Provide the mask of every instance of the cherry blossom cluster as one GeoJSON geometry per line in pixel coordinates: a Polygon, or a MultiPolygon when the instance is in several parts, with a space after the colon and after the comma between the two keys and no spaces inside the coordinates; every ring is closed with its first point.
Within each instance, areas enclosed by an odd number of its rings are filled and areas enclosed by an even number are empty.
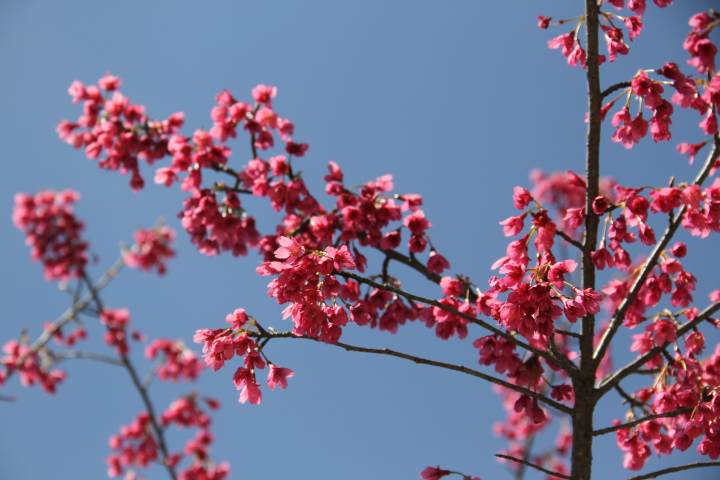
{"type": "Polygon", "coordinates": [[[192,381],[196,380],[204,367],[203,363],[192,350],[188,348],[180,341],[174,341],[166,339],[156,339],[149,343],[145,349],[145,356],[151,360],[161,360],[155,369],[157,377],[161,380],[167,380],[178,381],[183,380],[192,381]]]}
{"type": "Polygon", "coordinates": [[[135,243],[132,248],[123,253],[123,260],[128,267],[134,268],[138,268],[144,271],[151,271],[155,270],[159,275],[163,275],[166,271],[167,267],[166,265],[167,261],[175,256],[175,252],[172,246],[175,236],[175,231],[169,227],[165,226],[160,226],[152,229],[141,229],[135,232],[134,237],[135,243]]]}
{"type": "Polygon", "coordinates": [[[68,347],[72,347],[79,341],[87,339],[87,332],[84,326],[78,323],[69,333],[64,332],[64,328],[57,328],[57,326],[47,321],[44,325],[44,329],[52,334],[53,340],[59,345],[68,347]]]}
{"type": "Polygon", "coordinates": [[[443,478],[451,475],[455,475],[459,477],[463,480],[480,480],[480,477],[467,475],[462,473],[450,470],[445,469],[438,466],[428,466],[422,471],[420,476],[422,480],[439,480],[443,478]]]}
{"type": "MultiPolygon", "coordinates": [[[[639,37],[644,27],[642,18],[646,11],[647,5],[646,0],[615,0],[608,0],[607,4],[613,7],[613,10],[601,10],[599,18],[601,31],[604,35],[608,55],[598,55],[598,61],[601,65],[606,59],[613,63],[618,55],[627,55],[631,49],[625,39],[624,29],[627,33],[627,37],[632,41],[639,37]],[[616,12],[621,12],[625,9],[629,11],[622,15],[616,12]]],[[[586,17],[583,15],[576,18],[553,21],[552,17],[538,16],[538,28],[547,29],[553,24],[560,26],[568,24],[573,25],[573,29],[548,41],[548,47],[552,49],[559,49],[569,65],[587,68],[587,53],[581,42],[580,32],[586,21],[586,17]]],[[[654,4],[660,8],[664,8],[672,4],[672,0],[653,0],[654,4]]]]}
{"type": "Polygon", "coordinates": [[[268,367],[267,384],[271,389],[278,387],[285,389],[287,385],[287,380],[294,376],[294,372],[287,368],[279,367],[268,361],[249,332],[252,327],[257,325],[254,319],[250,318],[244,309],[237,309],[225,318],[231,327],[224,329],[202,329],[197,331],[194,337],[194,342],[203,344],[203,358],[206,365],[216,371],[223,367],[226,361],[230,360],[236,355],[243,358],[243,366],[236,369],[233,379],[234,384],[240,392],[239,402],[243,403],[260,404],[262,399],[262,394],[257,379],[257,371],[268,367]]]}
{"type": "MultiPolygon", "coordinates": [[[[705,360],[697,359],[704,347],[703,337],[696,332],[686,338],[684,354],[678,348],[674,356],[668,358],[667,366],[662,369],[655,387],[641,389],[636,392],[634,397],[647,411],[668,416],[644,422],[634,428],[622,428],[617,431],[617,442],[624,454],[624,467],[635,470],[641,469],[654,450],[657,455],[669,455],[674,450],[685,451],[700,437],[696,452],[712,459],[720,458],[720,383],[720,346],[716,347],[715,352],[705,360]]],[[[669,341],[675,343],[675,333],[671,325],[662,330],[655,331],[654,343],[669,341]]]]}
{"type": "Polygon", "coordinates": [[[25,233],[27,245],[30,247],[33,260],[43,263],[46,280],[68,280],[80,277],[84,271],[88,260],[88,243],[81,237],[85,226],[75,215],[73,206],[79,198],[79,194],[71,189],[60,192],[43,191],[33,195],[20,193],[15,195],[15,206],[13,212],[13,221],[16,227],[25,233]]]}
{"type": "MultiPolygon", "coordinates": [[[[196,435],[187,441],[182,452],[170,454],[165,461],[168,466],[175,469],[187,458],[190,464],[178,473],[181,480],[222,480],[228,477],[229,467],[227,463],[214,464],[210,458],[209,449],[215,439],[210,431],[211,419],[200,403],[205,403],[210,410],[219,409],[219,402],[211,398],[205,398],[201,401],[195,394],[176,399],[161,415],[162,427],[166,429],[171,426],[197,429],[196,435]]],[[[135,478],[136,469],[147,468],[150,464],[160,461],[162,454],[160,443],[154,435],[151,426],[152,418],[146,411],[136,417],[130,424],[122,427],[119,433],[110,437],[109,445],[113,452],[107,459],[109,477],[118,477],[125,474],[125,478],[135,478]]]]}
{"type": "Polygon", "coordinates": [[[11,340],[4,344],[3,349],[3,355],[0,359],[0,365],[4,366],[4,371],[0,371],[0,387],[4,384],[7,377],[11,374],[17,372],[19,376],[21,384],[27,387],[35,385],[40,385],[47,393],[52,394],[56,393],[57,385],[65,379],[67,375],[64,371],[56,368],[52,368],[52,363],[42,357],[40,353],[32,350],[30,346],[17,340],[11,340]]]}
{"type": "Polygon", "coordinates": [[[167,147],[170,136],[184,124],[184,115],[179,113],[174,114],[162,121],[149,121],[143,106],[133,104],[118,90],[122,83],[118,77],[108,74],[99,80],[98,85],[85,85],[78,81],[73,82],[68,91],[74,103],[82,102],[83,114],[73,122],[65,120],[58,125],[57,130],[59,137],[77,149],[83,148],[87,157],[94,160],[103,157],[98,164],[101,168],[131,175],[130,184],[135,191],[141,189],[144,185],[139,166],[139,158],[150,164],[166,155],[167,147]]]}
{"type": "MultiPolygon", "coordinates": [[[[670,62],[657,69],[640,70],[631,80],[628,87],[604,105],[601,112],[603,118],[622,97],[625,104],[612,116],[612,124],[616,129],[612,137],[613,141],[621,143],[627,148],[631,148],[649,133],[655,142],[671,140],[670,127],[675,104],[681,108],[694,110],[703,118],[698,125],[705,135],[714,135],[719,131],[716,113],[720,104],[720,79],[715,67],[717,48],[710,38],[710,34],[720,23],[720,14],[712,10],[694,15],[689,22],[691,29],[683,45],[691,57],[688,64],[696,69],[699,76],[683,73],[677,64],[670,62]],[[667,87],[673,91],[670,101],[662,97],[667,87]],[[631,105],[634,98],[637,102],[638,107],[634,116],[631,112],[631,105]],[[651,113],[648,121],[644,116],[644,109],[651,113]]],[[[702,141],[694,143],[681,142],[677,148],[679,152],[687,154],[691,163],[699,151],[707,142],[702,141]]]]}
{"type": "MultiPolygon", "coordinates": [[[[505,236],[516,236],[523,232],[526,219],[530,219],[532,225],[530,231],[507,246],[506,255],[496,261],[492,268],[498,270],[502,277],[492,277],[489,282],[490,288],[479,296],[477,304],[483,314],[491,316],[510,331],[519,333],[535,344],[546,346],[553,333],[556,319],[563,314],[569,322],[574,323],[578,318],[599,312],[600,294],[590,289],[579,289],[565,278],[577,268],[577,263],[570,259],[557,261],[552,251],[558,228],[547,211],[534,199],[529,191],[516,187],[514,196],[515,207],[523,211],[520,215],[512,216],[501,222],[505,236]],[[530,266],[529,246],[532,240],[536,250],[536,265],[530,266]]],[[[578,228],[577,220],[570,220],[569,225],[578,228]]],[[[577,187],[585,186],[579,181],[577,187]]]]}
{"type": "Polygon", "coordinates": [[[127,328],[130,321],[130,312],[126,309],[104,309],[100,315],[100,321],[105,326],[106,330],[104,339],[107,345],[115,349],[122,356],[126,356],[129,352],[127,328]]]}

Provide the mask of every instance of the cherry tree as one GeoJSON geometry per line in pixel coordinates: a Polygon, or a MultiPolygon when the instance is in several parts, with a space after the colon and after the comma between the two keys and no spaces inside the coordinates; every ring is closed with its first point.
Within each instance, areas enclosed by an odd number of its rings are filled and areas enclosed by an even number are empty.
{"type": "MultiPolygon", "coordinates": [[[[587,97],[585,166],[568,165],[568,172],[532,175],[532,185],[514,187],[512,201],[518,213],[499,222],[509,241],[485,282],[451,272],[452,255],[433,242],[421,194],[395,192],[390,174],[354,187],[338,164],[329,162],[323,192],[311,192],[300,170],[310,148],[296,137],[295,124],[279,112],[276,87],[258,84],[246,99],[221,91],[210,113],[212,128],[187,133],[182,112],[159,120],[121,93],[122,81],[110,73],[91,85],[73,81],[68,94],[83,109],[77,119],[62,121],[56,129],[60,138],[106,169],[128,176],[131,189],[141,190],[149,183],[181,190],[186,195],[177,217],[200,254],[238,256],[257,251],[263,259],[255,271],[268,281],[268,293],[282,308],[282,321],[253,316],[251,304],[241,304],[222,321],[210,319],[192,337],[202,354],[177,339],[147,338],[132,324],[130,310],[108,304],[104,289],[124,267],[163,275],[174,254],[175,231],[163,223],[135,232],[134,240],[98,280],[90,275],[91,250],[74,207],[80,195],[73,190],[16,194],[12,221],[24,234],[33,260],[43,263],[46,280],[58,283],[71,297],[70,307],[33,339],[26,334],[3,345],[0,384],[5,388],[12,377],[53,394],[65,381],[64,362],[72,358],[99,361],[125,370],[145,409],[109,439],[108,475],[136,479],[149,464],[160,463],[171,479],[225,479],[230,475],[229,463],[211,459],[213,413],[220,402],[196,391],[184,392],[161,410],[152,399],[152,381],[192,382],[208,368],[239,391],[239,403],[260,405],[267,389],[289,389],[295,371],[276,362],[266,347],[289,341],[321,342],[349,351],[396,358],[493,383],[507,416],[494,432],[507,441],[507,448],[496,455],[518,480],[533,469],[552,479],[591,479],[594,445],[599,437],[614,434],[627,470],[643,470],[648,459],[694,448],[708,460],[686,464],[666,460],[668,467],[632,476],[638,480],[720,464],[720,345],[707,345],[706,333],[720,326],[720,290],[711,285],[709,298],[696,298],[697,279],[682,263],[693,248],[675,238],[682,229],[695,239],[713,243],[720,228],[720,139],[717,122],[720,88],[713,37],[720,25],[720,13],[710,9],[691,16],[684,45],[688,64],[640,65],[632,77],[610,85],[601,81],[602,66],[628,55],[633,41],[641,34],[646,8],[667,8],[672,0],[586,0],[584,11],[569,20],[538,16],[538,28],[561,31],[547,45],[563,55],[569,65],[586,71],[587,97]],[[675,147],[696,170],[691,178],[672,177],[665,185],[627,185],[601,176],[600,145],[605,124],[613,141],[628,150],[641,141],[670,142],[673,113],[678,108],[698,115],[696,138],[683,139],[675,147]],[[348,342],[346,330],[366,327],[398,335],[408,321],[425,325],[439,340],[462,339],[479,365],[460,365],[414,353],[348,342]],[[244,197],[262,198],[276,213],[275,227],[262,232],[244,197]],[[599,401],[613,395],[619,399],[615,423],[598,426],[595,414],[599,401]],[[396,265],[435,286],[437,294],[429,297],[409,290],[396,265]],[[621,331],[631,335],[631,361],[615,366],[611,357],[621,331]],[[101,331],[109,354],[78,349],[90,331],[101,331]],[[185,428],[195,432],[181,451],[172,451],[166,438],[185,428]],[[142,345],[149,365],[138,365],[128,353],[142,345]],[[536,439],[552,433],[557,438],[540,451],[536,439]],[[629,379],[643,387],[627,389],[629,379]]],[[[419,468],[422,480],[481,477],[429,462],[419,468]]]]}

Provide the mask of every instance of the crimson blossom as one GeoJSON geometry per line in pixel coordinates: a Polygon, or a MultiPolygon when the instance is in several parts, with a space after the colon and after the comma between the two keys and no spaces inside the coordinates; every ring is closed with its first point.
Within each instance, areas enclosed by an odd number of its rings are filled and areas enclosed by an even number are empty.
{"type": "MultiPolygon", "coordinates": [[[[208,367],[233,383],[242,404],[261,404],[267,389],[290,389],[295,372],[274,362],[266,346],[288,340],[323,342],[346,350],[393,357],[462,374],[493,383],[507,416],[493,428],[508,446],[496,455],[520,479],[531,468],[551,479],[589,480],[592,474],[594,445],[600,436],[614,434],[626,469],[643,470],[648,459],[694,448],[706,461],[671,466],[631,477],[637,480],[698,468],[720,466],[720,349],[705,333],[720,327],[720,290],[709,284],[709,300],[698,294],[698,280],[686,266],[693,246],[674,237],[682,229],[694,240],[713,241],[720,230],[720,136],[717,123],[720,89],[714,38],[720,26],[720,13],[710,10],[692,15],[683,47],[690,58],[683,64],[643,65],[629,78],[601,88],[601,66],[625,60],[643,30],[645,9],[669,7],[669,0],[588,0],[584,12],[569,20],[538,16],[538,27],[563,31],[547,42],[550,49],[559,50],[569,65],[586,70],[587,87],[587,146],[584,172],[532,173],[531,185],[514,187],[512,203],[518,213],[498,222],[508,242],[485,283],[451,272],[451,256],[431,240],[432,223],[423,210],[423,197],[416,193],[398,193],[389,174],[352,187],[339,164],[329,161],[323,192],[312,192],[298,168],[307,160],[309,145],[297,139],[295,123],[277,111],[277,88],[260,84],[245,99],[227,91],[219,92],[210,113],[212,127],[185,133],[182,112],[157,120],[121,92],[121,79],[108,73],[95,86],[73,81],[68,93],[83,109],[78,119],[60,122],[57,135],[103,168],[129,175],[133,191],[146,187],[145,177],[166,188],[178,188],[186,195],[177,215],[192,244],[204,255],[260,253],[257,275],[268,278],[267,293],[282,307],[283,327],[277,329],[253,315],[245,304],[193,333],[203,358],[178,339],[147,339],[132,327],[130,311],[106,306],[99,293],[123,265],[163,275],[172,256],[174,232],[166,225],[136,232],[135,242],[101,280],[93,281],[87,271],[89,245],[83,238],[84,225],[72,210],[79,196],[72,191],[17,195],[13,217],[49,281],[78,282],[72,305],[33,342],[24,337],[4,344],[0,385],[17,373],[24,386],[38,384],[53,394],[66,377],[57,365],[66,358],[98,359],[125,369],[146,408],[110,439],[108,475],[132,478],[151,463],[160,463],[172,479],[222,479],[229,476],[229,464],[211,461],[211,416],[219,402],[196,392],[184,393],[159,414],[129,354],[137,343],[145,343],[145,356],[155,364],[148,379],[177,382],[195,381],[208,367]],[[703,151],[707,155],[692,179],[672,178],[665,186],[629,185],[601,176],[600,147],[603,123],[609,126],[611,140],[629,150],[649,136],[655,142],[670,142],[675,110],[697,114],[697,131],[675,147],[692,165],[703,151]],[[440,340],[459,339],[475,350],[480,367],[472,368],[395,350],[346,343],[347,331],[364,326],[397,335],[409,321],[424,325],[440,340]],[[112,356],[71,349],[87,336],[83,318],[96,317],[112,356]],[[410,292],[391,268],[400,263],[436,287],[434,296],[410,292]],[[273,228],[262,231],[245,198],[265,200],[279,217],[273,228]],[[630,332],[632,360],[617,368],[611,357],[619,331],[630,332]],[[622,402],[612,425],[596,426],[594,415],[601,399],[622,402]],[[165,440],[171,428],[197,430],[181,452],[172,452],[165,440]],[[234,153],[230,142],[244,135],[249,141],[249,153],[234,153]],[[539,451],[535,439],[554,435],[554,443],[539,451]]],[[[423,480],[481,478],[427,461],[431,465],[418,468],[423,480]]]]}

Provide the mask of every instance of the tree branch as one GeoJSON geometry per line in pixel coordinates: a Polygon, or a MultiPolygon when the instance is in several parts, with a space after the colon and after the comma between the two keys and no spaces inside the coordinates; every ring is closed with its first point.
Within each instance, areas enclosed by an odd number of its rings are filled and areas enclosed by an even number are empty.
{"type": "Polygon", "coordinates": [[[115,358],[94,352],[71,350],[72,351],[56,352],[48,352],[51,358],[59,360],[76,359],[86,359],[117,366],[122,366],[122,362],[115,358]]]}
{"type": "MultiPolygon", "coordinates": [[[[416,271],[435,284],[439,284],[443,276],[428,269],[427,266],[420,262],[416,258],[405,255],[395,250],[385,250],[380,248],[376,248],[386,256],[386,259],[390,259],[409,267],[416,271]]],[[[477,295],[472,286],[472,282],[468,282],[466,288],[467,298],[472,302],[477,301],[477,295]]]]}
{"type": "MultiPolygon", "coordinates": [[[[145,407],[150,420],[151,428],[155,436],[162,455],[162,463],[170,476],[173,480],[177,480],[177,474],[174,467],[169,463],[170,457],[165,438],[163,429],[159,424],[153,403],[149,396],[148,391],[143,385],[136,369],[132,363],[128,355],[124,353],[119,353],[120,363],[128,373],[134,386],[140,397],[145,407]]],[[[98,310],[102,312],[106,310],[99,295],[99,292],[87,275],[83,274],[83,279],[98,310]]]]}
{"type": "MultiPolygon", "coordinates": [[[[64,313],[51,323],[49,327],[45,329],[31,345],[29,351],[18,359],[17,364],[21,366],[29,356],[36,354],[47,345],[47,344],[60,329],[75,318],[93,302],[93,298],[90,293],[78,301],[73,303],[64,313]]],[[[96,292],[102,291],[124,266],[123,258],[118,258],[102,276],[95,285],[96,292]]],[[[9,369],[6,373],[6,381],[14,374],[17,369],[9,369]]]]}
{"type": "Polygon", "coordinates": [[[504,454],[495,454],[496,457],[512,461],[521,464],[525,465],[549,475],[569,480],[572,478],[568,475],[546,469],[545,468],[519,458],[504,454]]]}
{"type": "MultiPolygon", "coordinates": [[[[598,388],[598,393],[601,396],[614,387],[624,378],[636,371],[656,355],[661,353],[671,342],[667,342],[660,346],[655,347],[646,353],[638,357],[602,381],[598,388]]],[[[694,319],[685,323],[677,331],[676,336],[679,338],[704,321],[708,320],[715,312],[720,311],[720,302],[717,302],[709,306],[694,319]]]]}
{"type": "Polygon", "coordinates": [[[338,347],[348,351],[368,353],[399,358],[423,365],[427,365],[458,372],[473,376],[528,396],[534,398],[559,411],[566,414],[572,414],[571,408],[539,393],[523,387],[516,385],[504,380],[467,367],[421,357],[406,353],[393,350],[386,348],[372,348],[353,345],[342,342],[328,343],[312,337],[296,335],[291,332],[272,332],[262,329],[260,333],[256,334],[257,338],[269,338],[267,339],[284,338],[310,340],[316,342],[338,347]]]}
{"type": "Polygon", "coordinates": [[[689,464],[667,468],[628,478],[627,480],[644,480],[656,478],[660,476],[693,469],[707,467],[720,467],[720,462],[698,462],[689,464]]]}
{"type": "Polygon", "coordinates": [[[620,430],[630,428],[645,422],[660,418],[672,418],[687,413],[691,413],[694,409],[687,407],[668,412],[656,414],[651,414],[625,423],[596,430],[593,433],[594,436],[600,436],[620,430]]]}
{"type": "Polygon", "coordinates": [[[606,88],[601,94],[601,98],[603,99],[615,92],[624,88],[627,88],[631,86],[631,82],[627,81],[623,81],[625,82],[620,82],[612,85],[606,88]]]}
{"type": "MultiPolygon", "coordinates": [[[[647,277],[655,266],[662,252],[671,240],[680,224],[687,207],[683,205],[668,226],[645,263],[640,273],[636,278],[627,296],[620,305],[613,316],[608,327],[602,337],[594,356],[595,364],[599,364],[606,352],[613,337],[623,322],[625,314],[636,298],[647,277]]],[[[720,151],[720,136],[716,135],[713,147],[707,158],[705,163],[693,183],[700,186],[709,174],[720,151]]]]}
{"type": "Polygon", "coordinates": [[[560,237],[570,244],[582,251],[583,249],[583,244],[580,242],[574,239],[567,234],[561,230],[557,230],[555,233],[560,237]]]}
{"type": "Polygon", "coordinates": [[[556,357],[545,351],[532,346],[512,335],[478,318],[458,310],[434,300],[407,292],[389,285],[384,285],[356,274],[345,271],[341,271],[336,273],[345,278],[350,278],[361,283],[383,290],[391,292],[401,296],[407,299],[419,302],[436,307],[463,318],[493,333],[506,339],[516,345],[524,349],[537,355],[554,364],[563,366],[570,373],[576,370],[575,366],[568,360],[561,357],[556,357]]]}

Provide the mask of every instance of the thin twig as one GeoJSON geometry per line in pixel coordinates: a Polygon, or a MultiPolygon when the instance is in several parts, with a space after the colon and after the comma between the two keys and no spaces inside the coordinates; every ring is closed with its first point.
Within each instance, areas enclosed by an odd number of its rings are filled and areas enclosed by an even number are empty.
{"type": "Polygon", "coordinates": [[[60,360],[75,359],[86,359],[117,366],[122,366],[122,362],[115,358],[94,352],[71,350],[72,351],[56,352],[49,352],[50,358],[60,360]]]}
{"type": "Polygon", "coordinates": [[[645,404],[626,392],[618,383],[614,388],[623,399],[633,407],[641,408],[646,415],[650,415],[651,411],[647,408],[645,404]]]}
{"type": "MultiPolygon", "coordinates": [[[[48,326],[31,345],[28,351],[17,360],[16,365],[22,365],[27,358],[38,353],[53,337],[64,326],[68,323],[73,320],[93,302],[92,294],[88,294],[79,301],[74,303],[61,315],[48,326]]],[[[119,258],[102,276],[95,285],[94,289],[98,292],[102,291],[124,266],[123,258],[119,258]]],[[[13,368],[6,371],[6,380],[16,372],[18,368],[13,368]]]]}
{"type": "Polygon", "coordinates": [[[504,454],[495,454],[496,457],[512,461],[518,463],[523,464],[537,470],[552,476],[569,480],[572,478],[568,475],[557,472],[555,472],[540,466],[516,457],[504,454]]]}
{"type": "Polygon", "coordinates": [[[693,409],[688,407],[679,409],[668,412],[656,414],[651,414],[625,423],[604,428],[593,431],[593,436],[600,436],[620,430],[630,428],[645,422],[660,418],[672,418],[687,413],[691,413],[693,409]]]}
{"type": "Polygon", "coordinates": [[[296,335],[291,332],[270,332],[263,329],[257,334],[258,338],[285,338],[309,340],[338,347],[348,351],[367,353],[386,356],[390,356],[411,361],[418,364],[433,366],[462,373],[479,378],[495,384],[534,398],[559,411],[566,414],[572,414],[571,408],[539,393],[511,383],[501,379],[467,367],[421,357],[406,353],[384,348],[372,348],[353,345],[342,342],[327,343],[313,337],[296,335]]]}
{"type": "Polygon", "coordinates": [[[582,251],[583,247],[582,243],[574,239],[567,234],[561,230],[556,230],[556,234],[570,244],[574,246],[582,251]]]}
{"type": "Polygon", "coordinates": [[[644,480],[656,478],[660,476],[687,470],[706,467],[720,467],[720,462],[698,462],[696,463],[687,464],[679,466],[671,467],[628,478],[627,480],[644,480]]]}
{"type": "Polygon", "coordinates": [[[631,86],[631,82],[627,81],[623,81],[625,82],[620,82],[610,86],[605,89],[601,94],[601,98],[603,99],[615,92],[624,88],[627,88],[631,86]]]}

